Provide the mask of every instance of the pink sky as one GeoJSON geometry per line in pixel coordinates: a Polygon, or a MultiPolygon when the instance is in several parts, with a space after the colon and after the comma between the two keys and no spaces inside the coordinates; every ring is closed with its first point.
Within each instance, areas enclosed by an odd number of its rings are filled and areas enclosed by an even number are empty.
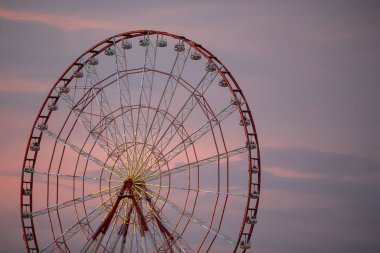
{"type": "Polygon", "coordinates": [[[22,239],[19,212],[19,179],[26,142],[35,116],[44,98],[57,78],[72,60],[93,44],[116,33],[143,28],[157,29],[185,36],[203,45],[217,55],[236,77],[252,109],[259,136],[263,156],[262,203],[254,233],[253,252],[373,252],[379,250],[380,219],[377,215],[380,211],[379,198],[380,163],[379,112],[380,77],[378,68],[380,56],[380,7],[377,1],[283,1],[192,1],[181,3],[167,0],[154,2],[143,1],[137,2],[117,1],[113,4],[100,1],[60,2],[42,1],[35,3],[20,1],[3,1],[0,5],[0,42],[1,46],[0,69],[0,114],[3,119],[0,136],[2,147],[0,177],[2,204],[0,210],[0,242],[8,252],[21,252],[25,250],[22,239]]]}

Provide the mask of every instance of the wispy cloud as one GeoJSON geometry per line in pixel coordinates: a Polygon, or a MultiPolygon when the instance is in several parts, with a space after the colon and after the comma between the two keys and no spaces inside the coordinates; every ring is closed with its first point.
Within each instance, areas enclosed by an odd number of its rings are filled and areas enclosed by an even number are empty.
{"type": "Polygon", "coordinates": [[[301,172],[293,170],[283,168],[279,167],[268,167],[270,168],[266,168],[266,171],[275,176],[284,178],[303,179],[321,179],[326,177],[326,175],[319,173],[301,172]]]}
{"type": "Polygon", "coordinates": [[[292,191],[289,191],[285,189],[278,190],[274,189],[265,189],[262,193],[262,202],[260,208],[267,210],[279,210],[284,211],[301,210],[305,210],[328,209],[335,206],[336,207],[341,201],[330,196],[325,196],[317,194],[292,191]]]}
{"type": "Polygon", "coordinates": [[[73,16],[58,14],[49,14],[41,12],[15,10],[0,8],[0,18],[13,21],[24,22],[33,22],[55,27],[56,27],[65,31],[70,31],[84,29],[98,29],[110,31],[118,31],[121,29],[121,25],[119,23],[115,22],[97,19],[84,18],[73,16]]]}
{"type": "Polygon", "coordinates": [[[0,76],[1,80],[0,87],[0,92],[29,92],[33,93],[38,92],[43,92],[47,93],[51,87],[52,84],[49,84],[49,82],[45,81],[31,79],[27,79],[18,77],[0,76]]]}

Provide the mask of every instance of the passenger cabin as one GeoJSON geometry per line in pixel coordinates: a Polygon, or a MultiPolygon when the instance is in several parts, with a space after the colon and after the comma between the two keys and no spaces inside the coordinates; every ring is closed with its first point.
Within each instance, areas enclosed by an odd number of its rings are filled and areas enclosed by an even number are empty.
{"type": "Polygon", "coordinates": [[[122,48],[125,49],[131,49],[132,47],[132,42],[128,41],[129,40],[124,40],[122,43],[122,48]]]}
{"type": "Polygon", "coordinates": [[[37,126],[40,131],[44,131],[48,129],[48,126],[44,123],[39,123],[41,124],[37,124],[39,125],[37,126]]]}
{"type": "Polygon", "coordinates": [[[191,58],[193,60],[200,60],[201,58],[201,54],[199,52],[195,51],[193,53],[192,51],[191,58]]]}
{"type": "Polygon", "coordinates": [[[161,38],[161,39],[157,41],[157,46],[160,47],[167,47],[167,41],[165,39],[161,38]]]}
{"type": "Polygon", "coordinates": [[[98,65],[98,63],[99,63],[97,58],[93,58],[89,60],[88,63],[90,65],[95,66],[93,65],[98,65]]]}
{"type": "Polygon", "coordinates": [[[249,197],[252,199],[258,199],[259,198],[259,194],[257,190],[256,190],[252,193],[250,193],[249,197]]]}
{"type": "Polygon", "coordinates": [[[242,103],[241,102],[240,100],[236,98],[232,98],[230,103],[232,104],[230,105],[235,105],[235,106],[242,103]]]}
{"type": "Polygon", "coordinates": [[[207,68],[205,68],[207,72],[212,72],[216,71],[216,66],[212,61],[208,61],[210,62],[207,62],[206,67],[207,68]]]}
{"type": "Polygon", "coordinates": [[[77,78],[82,78],[83,76],[83,72],[82,71],[78,71],[74,73],[74,77],[77,78]]]}
{"type": "Polygon", "coordinates": [[[59,110],[58,109],[58,105],[56,104],[49,104],[48,106],[48,110],[53,111],[59,110]]]}
{"type": "Polygon", "coordinates": [[[257,219],[255,217],[251,216],[247,216],[246,219],[246,223],[249,224],[256,224],[257,223],[257,219]]]}
{"type": "Polygon", "coordinates": [[[182,42],[181,44],[176,44],[174,48],[175,51],[177,52],[181,52],[185,50],[185,46],[182,42]]]}
{"type": "Polygon", "coordinates": [[[115,54],[115,50],[110,48],[108,48],[104,51],[105,55],[110,56],[116,55],[115,54]]]}
{"type": "Polygon", "coordinates": [[[142,39],[139,41],[139,45],[145,47],[149,45],[149,40],[147,39],[142,39]]]}
{"type": "Polygon", "coordinates": [[[31,196],[32,195],[32,191],[29,189],[23,189],[22,193],[23,193],[24,196],[31,196]]]}
{"type": "Polygon", "coordinates": [[[255,174],[259,173],[259,170],[257,166],[255,164],[252,168],[252,173],[255,174]]]}
{"type": "Polygon", "coordinates": [[[67,87],[61,87],[59,90],[60,93],[62,94],[66,94],[70,92],[70,88],[66,86],[67,87]]]}
{"type": "Polygon", "coordinates": [[[256,149],[256,144],[252,141],[247,141],[246,144],[246,148],[251,149],[251,150],[256,149]]]}
{"type": "Polygon", "coordinates": [[[30,146],[30,150],[33,151],[39,151],[40,150],[40,146],[38,142],[33,142],[30,146]]]}
{"type": "Polygon", "coordinates": [[[32,241],[34,238],[32,233],[28,233],[27,235],[26,233],[26,240],[28,241],[32,241]]]}
{"type": "Polygon", "coordinates": [[[26,167],[24,170],[25,173],[30,173],[31,174],[35,172],[35,169],[32,167],[26,167]]]}
{"type": "Polygon", "coordinates": [[[222,78],[219,82],[219,86],[222,87],[227,87],[228,86],[226,81],[223,79],[222,78]]]}
{"type": "Polygon", "coordinates": [[[246,126],[250,126],[251,124],[250,125],[250,120],[245,116],[244,115],[242,120],[241,118],[239,125],[240,124],[242,127],[244,124],[244,122],[246,126]]]}
{"type": "Polygon", "coordinates": [[[240,248],[246,250],[251,248],[250,242],[242,241],[240,243],[240,248]]]}
{"type": "Polygon", "coordinates": [[[22,213],[22,218],[26,218],[24,219],[28,218],[31,218],[32,216],[32,214],[28,212],[24,212],[26,213],[22,213]]]}

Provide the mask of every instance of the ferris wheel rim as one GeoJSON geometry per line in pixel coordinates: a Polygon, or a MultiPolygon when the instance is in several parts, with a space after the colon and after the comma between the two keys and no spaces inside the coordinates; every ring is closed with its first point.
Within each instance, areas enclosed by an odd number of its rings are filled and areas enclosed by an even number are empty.
{"type": "MultiPolygon", "coordinates": [[[[161,35],[168,36],[186,43],[193,49],[202,54],[207,60],[215,63],[219,75],[226,81],[231,94],[236,99],[238,99],[237,94],[239,94],[246,108],[243,113],[240,103],[237,105],[241,118],[248,116],[250,124],[248,125],[244,123],[243,126],[247,141],[254,140],[257,147],[257,166],[261,168],[259,145],[256,133],[256,129],[253,120],[252,114],[247,102],[239,86],[232,75],[219,59],[202,46],[182,36],[175,35],[170,33],[152,30],[137,30],[135,31],[127,32],[112,36],[96,44],[87,50],[68,67],[57,81],[52,88],[44,101],[40,109],[34,122],[32,130],[29,136],[23,163],[21,187],[21,214],[22,218],[23,234],[29,251],[34,248],[30,248],[26,240],[27,236],[26,227],[24,221],[23,214],[24,206],[22,193],[24,181],[24,177],[26,165],[31,158],[28,156],[29,148],[33,138],[33,132],[38,126],[38,121],[43,117],[45,117],[45,123],[49,121],[50,114],[46,116],[42,115],[42,111],[47,105],[49,99],[53,93],[59,86],[62,81],[66,79],[65,76],[70,70],[77,67],[80,70],[88,61],[106,50],[114,44],[119,42],[125,38],[133,38],[148,35],[161,35]],[[88,54],[93,54],[84,63],[80,63],[81,59],[88,54]],[[101,49],[95,52],[94,49],[101,47],[101,49]],[[254,133],[253,137],[248,134],[254,133]]],[[[244,218],[237,242],[240,242],[240,239],[245,235],[249,241],[252,234],[254,225],[249,226],[247,231],[244,221],[247,217],[250,205],[250,198],[247,198],[247,202],[245,210],[244,218]]],[[[259,170],[259,174],[257,182],[257,188],[260,192],[260,184],[261,179],[259,170]]],[[[249,163],[251,168],[251,163],[252,157],[250,148],[248,149],[249,163]]],[[[252,179],[250,173],[249,178],[249,192],[253,192],[251,190],[252,179]]],[[[31,228],[34,235],[35,233],[33,218],[31,218],[31,228]]],[[[255,216],[257,214],[259,199],[255,203],[255,216]]],[[[36,249],[40,248],[35,237],[33,240],[36,249]]],[[[37,156],[38,152],[37,151],[32,159],[34,159],[33,164],[37,160],[37,156]]],[[[33,189],[33,174],[30,184],[31,189],[33,189]]],[[[39,142],[42,138],[42,131],[39,134],[39,142]]],[[[32,205],[32,201],[30,201],[30,210],[33,210],[32,205]]],[[[74,78],[72,76],[65,86],[74,78]]],[[[239,248],[236,244],[235,251],[239,248]]],[[[55,100],[58,101],[59,97],[55,100]]]]}

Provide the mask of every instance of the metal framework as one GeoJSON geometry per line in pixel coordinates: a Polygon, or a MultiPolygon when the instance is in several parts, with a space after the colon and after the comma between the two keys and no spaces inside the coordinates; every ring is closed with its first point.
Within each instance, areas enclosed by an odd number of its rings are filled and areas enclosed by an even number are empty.
{"type": "Polygon", "coordinates": [[[36,117],[28,140],[22,169],[20,199],[23,234],[27,252],[172,252],[244,252],[251,248],[252,234],[256,223],[260,194],[261,161],[257,136],[251,112],[243,93],[233,76],[220,60],[204,47],[184,37],[160,31],[138,30],[115,35],[100,42],[87,50],[72,63],[58,79],[50,91],[36,117]]]}

